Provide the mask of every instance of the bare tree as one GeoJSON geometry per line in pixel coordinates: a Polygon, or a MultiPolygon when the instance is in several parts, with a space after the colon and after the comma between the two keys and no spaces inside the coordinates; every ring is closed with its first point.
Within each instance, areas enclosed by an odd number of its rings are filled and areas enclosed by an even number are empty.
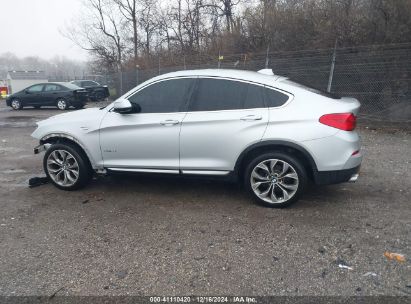
{"type": "Polygon", "coordinates": [[[133,48],[134,62],[136,67],[137,65],[138,51],[138,15],[137,0],[114,0],[115,2],[119,7],[119,9],[121,13],[127,21],[131,23],[133,31],[133,48]]]}

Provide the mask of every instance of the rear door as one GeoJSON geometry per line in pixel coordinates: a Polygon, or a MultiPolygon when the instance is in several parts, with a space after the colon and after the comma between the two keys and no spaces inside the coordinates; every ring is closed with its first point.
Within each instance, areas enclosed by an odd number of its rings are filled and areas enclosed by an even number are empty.
{"type": "Polygon", "coordinates": [[[44,86],[43,93],[43,97],[41,103],[43,105],[53,105],[55,104],[57,99],[62,92],[62,88],[60,85],[56,84],[47,84],[44,86]]]}
{"type": "Polygon", "coordinates": [[[256,84],[228,79],[212,78],[199,78],[197,85],[189,105],[188,112],[183,121],[180,138],[180,167],[184,174],[226,174],[234,169],[235,163],[240,153],[248,146],[261,140],[268,122],[268,109],[264,103],[264,87],[256,84]]]}

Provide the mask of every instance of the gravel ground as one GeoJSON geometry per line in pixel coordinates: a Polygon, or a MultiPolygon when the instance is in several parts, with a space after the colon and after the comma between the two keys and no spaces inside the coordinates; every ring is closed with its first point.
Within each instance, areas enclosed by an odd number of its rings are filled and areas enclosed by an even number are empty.
{"type": "Polygon", "coordinates": [[[51,295],[58,291],[58,295],[330,295],[411,295],[410,235],[411,131],[400,127],[368,128],[364,125],[359,128],[365,155],[360,178],[356,184],[343,184],[309,189],[306,194],[298,203],[287,209],[268,209],[255,205],[237,185],[229,183],[156,177],[130,176],[101,177],[94,180],[89,187],[77,192],[63,192],[50,185],[28,189],[27,182],[30,177],[42,175],[41,155],[32,155],[32,149],[37,143],[30,135],[37,120],[60,113],[54,109],[11,111],[1,101],[0,112],[0,295],[51,295]],[[403,263],[387,260],[382,253],[386,251],[404,254],[407,260],[403,263]],[[339,268],[339,264],[350,266],[352,270],[339,268]]]}

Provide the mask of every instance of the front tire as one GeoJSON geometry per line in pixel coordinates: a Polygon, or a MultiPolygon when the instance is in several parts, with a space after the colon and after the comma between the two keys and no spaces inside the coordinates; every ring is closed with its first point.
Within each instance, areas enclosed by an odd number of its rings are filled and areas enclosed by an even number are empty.
{"type": "Polygon", "coordinates": [[[88,159],[84,152],[81,149],[74,145],[63,143],[58,143],[53,145],[46,151],[43,162],[44,171],[51,182],[58,188],[64,190],[74,190],[79,189],[88,184],[92,176],[92,169],[88,159]]]}
{"type": "Polygon", "coordinates": [[[260,204],[267,207],[276,208],[281,208],[286,207],[297,201],[301,194],[304,190],[307,183],[307,175],[303,165],[297,158],[281,152],[274,152],[261,155],[251,160],[245,170],[244,179],[245,186],[250,195],[260,204]]]}
{"type": "Polygon", "coordinates": [[[11,102],[11,106],[13,109],[14,110],[20,110],[24,107],[23,106],[20,100],[16,99],[13,99],[11,102]]]}
{"type": "Polygon", "coordinates": [[[59,110],[63,110],[63,111],[68,109],[69,107],[69,106],[68,102],[64,99],[61,98],[57,100],[56,105],[59,110]]]}

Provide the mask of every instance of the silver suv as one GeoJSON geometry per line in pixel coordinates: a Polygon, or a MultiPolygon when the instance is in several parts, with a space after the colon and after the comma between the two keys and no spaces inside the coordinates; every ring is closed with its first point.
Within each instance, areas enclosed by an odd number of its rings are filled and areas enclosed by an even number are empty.
{"type": "Polygon", "coordinates": [[[73,190],[87,185],[93,173],[130,172],[215,176],[242,181],[246,189],[259,203],[271,207],[283,207],[297,200],[309,180],[317,184],[330,184],[357,180],[362,158],[359,139],[354,129],[360,103],[354,98],[338,98],[298,84],[286,78],[274,75],[271,70],[262,70],[258,72],[220,69],[184,71],[161,75],[139,85],[105,108],[93,108],[57,115],[38,123],[38,127],[32,135],[41,142],[35,149],[35,153],[46,150],[44,161],[44,170],[54,185],[63,190],[73,190]]]}

